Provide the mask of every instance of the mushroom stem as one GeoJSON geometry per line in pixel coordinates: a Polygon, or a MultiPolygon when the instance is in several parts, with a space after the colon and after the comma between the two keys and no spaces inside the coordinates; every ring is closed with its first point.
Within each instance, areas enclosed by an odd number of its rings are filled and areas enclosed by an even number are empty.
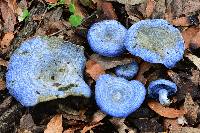
{"type": "Polygon", "coordinates": [[[170,104],[170,101],[167,96],[168,96],[168,91],[165,89],[160,89],[159,92],[159,101],[161,104],[166,106],[170,104]]]}

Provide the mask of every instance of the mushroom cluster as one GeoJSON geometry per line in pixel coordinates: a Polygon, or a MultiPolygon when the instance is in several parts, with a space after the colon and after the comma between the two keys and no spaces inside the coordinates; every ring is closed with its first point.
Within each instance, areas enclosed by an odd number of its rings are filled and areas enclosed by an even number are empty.
{"type": "MultiPolygon", "coordinates": [[[[133,56],[138,56],[145,61],[152,63],[160,63],[164,65],[168,68],[174,67],[178,61],[179,61],[183,58],[184,50],[184,43],[183,39],[179,30],[171,25],[165,20],[161,19],[154,19],[152,20],[143,20],[138,22],[134,24],[127,30],[118,22],[115,20],[106,20],[93,24],[89,29],[87,38],[90,46],[93,51],[103,56],[111,57],[116,56],[123,54],[126,50],[130,52],[133,56]]],[[[141,82],[134,80],[130,80],[136,75],[139,68],[137,62],[132,62],[132,63],[115,67],[115,73],[116,77],[106,74],[99,77],[96,82],[95,91],[95,97],[97,105],[101,108],[101,110],[112,116],[119,117],[126,117],[132,112],[139,108],[144,100],[146,93],[144,86],[141,82]]],[[[163,79],[159,79],[150,83],[148,87],[148,94],[150,98],[157,99],[163,105],[168,105],[171,103],[167,96],[173,95],[177,90],[176,84],[168,80],[163,79]]]]}
{"type": "Polygon", "coordinates": [[[179,30],[171,25],[165,20],[161,19],[155,19],[151,20],[142,20],[134,24],[127,30],[118,22],[114,20],[106,20],[96,23],[92,25],[88,32],[88,42],[92,50],[97,53],[101,54],[101,55],[110,57],[114,56],[118,56],[124,52],[125,52],[125,48],[133,55],[141,57],[145,61],[152,63],[159,63],[164,64],[167,68],[171,68],[175,66],[175,64],[183,58],[184,50],[184,41],[179,30]]]}
{"type": "MultiPolygon", "coordinates": [[[[33,106],[41,102],[59,98],[64,98],[70,95],[90,97],[91,91],[89,87],[85,82],[83,78],[83,73],[86,61],[84,53],[83,47],[55,38],[42,37],[38,36],[24,42],[21,45],[11,56],[6,75],[6,83],[9,91],[23,106],[33,106]]],[[[87,37],[89,45],[93,51],[103,56],[112,57],[118,56],[122,54],[127,50],[134,56],[138,56],[145,61],[152,63],[159,63],[164,64],[167,68],[171,68],[175,66],[175,64],[183,58],[184,50],[184,42],[179,30],[174,27],[164,20],[160,19],[156,19],[152,20],[143,20],[132,25],[128,30],[121,24],[115,20],[106,20],[93,24],[89,29],[87,37]]],[[[144,101],[146,94],[146,90],[143,84],[133,79],[137,73],[139,68],[137,62],[133,61],[132,63],[118,66],[114,69],[116,77],[105,73],[96,80],[95,91],[95,96],[96,102],[102,111],[114,117],[126,117],[131,113],[138,109],[144,101]]],[[[149,97],[159,100],[162,105],[169,105],[170,103],[168,96],[173,95],[177,90],[176,84],[168,80],[162,79],[151,81],[148,87],[148,93],[149,97]]]]}
{"type": "Polygon", "coordinates": [[[86,60],[84,54],[83,47],[73,44],[69,42],[65,42],[56,38],[40,37],[35,37],[22,43],[20,47],[16,49],[11,58],[7,69],[6,78],[7,87],[11,95],[13,95],[22,105],[27,106],[31,106],[35,105],[40,102],[47,101],[54,99],[66,97],[70,95],[81,96],[89,97],[91,94],[90,89],[83,79],[83,72],[86,60]]]}

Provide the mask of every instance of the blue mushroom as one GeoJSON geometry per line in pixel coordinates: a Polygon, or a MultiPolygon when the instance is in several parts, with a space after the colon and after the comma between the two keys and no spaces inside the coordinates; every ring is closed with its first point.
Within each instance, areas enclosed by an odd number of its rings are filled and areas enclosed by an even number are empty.
{"type": "Polygon", "coordinates": [[[176,84],[168,80],[162,79],[160,79],[158,80],[153,81],[149,84],[148,89],[148,93],[149,97],[156,99],[158,99],[161,104],[164,105],[169,105],[170,103],[170,99],[169,101],[168,96],[175,94],[177,90],[177,88],[176,84]]]}
{"type": "Polygon", "coordinates": [[[118,65],[115,69],[115,74],[120,77],[122,77],[129,80],[133,78],[137,73],[139,69],[138,64],[137,62],[133,61],[132,63],[119,66],[118,65]]]}
{"type": "Polygon", "coordinates": [[[184,41],[179,30],[171,25],[166,21],[161,19],[154,19],[152,20],[143,20],[136,23],[131,26],[128,31],[125,38],[125,46],[128,51],[132,54],[140,57],[144,60],[151,63],[160,63],[164,64],[167,68],[171,68],[174,67],[177,62],[183,58],[184,50],[184,41]]]}
{"type": "Polygon", "coordinates": [[[125,79],[120,77],[116,77],[106,74],[102,75],[101,75],[96,82],[95,89],[95,97],[97,105],[99,106],[102,111],[112,116],[117,117],[126,117],[131,113],[138,109],[144,101],[146,93],[146,90],[143,84],[138,81],[135,80],[129,81],[125,79]]]}
{"type": "Polygon", "coordinates": [[[111,57],[119,56],[121,54],[125,51],[124,40],[125,35],[127,31],[127,29],[117,21],[115,20],[105,20],[100,22],[99,22],[92,25],[89,30],[87,36],[88,42],[92,50],[97,53],[104,56],[111,57]]]}
{"type": "Polygon", "coordinates": [[[40,37],[38,36],[24,42],[21,45],[13,54],[10,59],[6,75],[6,84],[10,94],[16,98],[22,105],[27,106],[33,106],[40,102],[48,101],[53,99],[62,98],[66,97],[70,95],[90,97],[91,93],[90,89],[83,79],[83,72],[86,60],[84,54],[83,47],[73,44],[69,42],[65,42],[56,38],[40,37]]]}

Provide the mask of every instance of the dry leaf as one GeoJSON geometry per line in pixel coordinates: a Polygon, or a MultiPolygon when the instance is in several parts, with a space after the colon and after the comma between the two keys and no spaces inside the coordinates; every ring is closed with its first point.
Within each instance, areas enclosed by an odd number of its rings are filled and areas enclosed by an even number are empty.
{"type": "Polygon", "coordinates": [[[0,90],[5,90],[6,86],[6,85],[5,81],[1,78],[0,79],[0,90]]]}
{"type": "Polygon", "coordinates": [[[169,132],[177,132],[181,131],[182,126],[178,124],[177,119],[174,119],[164,118],[164,126],[165,130],[167,130],[169,132]]]}
{"type": "Polygon", "coordinates": [[[105,0],[108,1],[116,1],[122,4],[129,5],[134,5],[142,3],[143,3],[147,0],[105,0]]]}
{"type": "Polygon", "coordinates": [[[185,47],[186,49],[190,47],[190,43],[192,38],[194,37],[195,39],[194,35],[195,36],[199,30],[200,29],[195,27],[191,27],[189,28],[188,28],[182,32],[182,35],[185,42],[185,47]]]}
{"type": "Polygon", "coordinates": [[[180,132],[178,133],[200,133],[200,129],[199,128],[187,127],[182,127],[180,132]]]}
{"type": "Polygon", "coordinates": [[[16,0],[7,0],[9,8],[14,12],[12,13],[16,13],[17,7],[17,5],[16,0]]]}
{"type": "Polygon", "coordinates": [[[190,60],[196,65],[199,70],[200,70],[200,58],[197,57],[197,56],[190,54],[186,54],[188,55],[184,55],[188,58],[190,59],[188,60],[190,60]]]}
{"type": "Polygon", "coordinates": [[[82,17],[83,18],[86,16],[84,12],[83,13],[83,8],[81,8],[81,6],[79,4],[78,0],[74,0],[75,9],[76,11],[75,10],[75,15],[78,15],[82,17]]]}
{"type": "Polygon", "coordinates": [[[9,46],[14,37],[13,33],[11,32],[9,32],[5,34],[2,40],[0,45],[0,49],[2,52],[3,53],[7,52],[9,46]]]}
{"type": "Polygon", "coordinates": [[[146,84],[147,80],[144,76],[144,73],[149,70],[152,65],[151,64],[147,62],[142,62],[144,63],[141,63],[138,74],[137,73],[136,80],[137,80],[143,83],[144,84],[146,84]]]}
{"type": "Polygon", "coordinates": [[[126,58],[118,57],[111,57],[113,58],[109,57],[104,57],[97,54],[93,54],[90,56],[90,60],[92,60],[96,62],[101,65],[104,69],[105,70],[113,68],[119,65],[122,65],[131,63],[131,62],[135,60],[133,58],[129,58],[125,57],[126,58]]]}
{"type": "Polygon", "coordinates": [[[50,121],[47,125],[47,127],[44,132],[45,133],[62,133],[63,129],[62,124],[62,115],[55,115],[50,121]]]}
{"type": "Polygon", "coordinates": [[[197,34],[191,39],[190,46],[192,49],[196,49],[200,47],[200,29],[198,33],[197,31],[197,34]]]}
{"type": "Polygon", "coordinates": [[[195,12],[200,10],[200,0],[185,0],[181,3],[183,3],[182,7],[183,9],[182,14],[189,15],[195,12]]]}
{"type": "Polygon", "coordinates": [[[99,110],[92,116],[92,123],[97,123],[101,121],[106,115],[107,114],[105,114],[99,110]]]}
{"type": "Polygon", "coordinates": [[[108,120],[117,128],[117,129],[119,133],[126,133],[126,132],[131,133],[135,133],[137,132],[133,129],[125,125],[127,124],[124,123],[125,119],[126,118],[114,118],[114,117],[108,120]]]}
{"type": "Polygon", "coordinates": [[[157,18],[155,19],[162,18],[164,19],[165,15],[166,8],[165,1],[166,0],[159,0],[157,1],[156,2],[156,3],[153,14],[152,13],[152,18],[157,18]]]}
{"type": "Polygon", "coordinates": [[[19,128],[18,132],[22,132],[27,131],[31,132],[36,125],[35,124],[31,115],[32,114],[25,114],[25,116],[24,114],[20,120],[20,130],[19,128]]]}
{"type": "Polygon", "coordinates": [[[174,25],[177,26],[187,26],[191,25],[190,22],[190,20],[186,17],[182,17],[174,19],[170,22],[174,25]]]}
{"type": "Polygon", "coordinates": [[[183,78],[180,76],[185,74],[177,73],[176,73],[171,70],[170,70],[168,71],[167,72],[168,76],[174,81],[172,82],[175,82],[178,87],[178,90],[176,94],[178,102],[179,101],[180,101],[185,99],[185,95],[188,93],[189,93],[193,96],[191,97],[199,98],[199,93],[198,89],[199,91],[198,85],[194,85],[197,83],[193,83],[191,80],[191,75],[187,76],[184,76],[183,78]],[[184,79],[189,79],[187,80],[184,79]]]}
{"type": "Polygon", "coordinates": [[[105,74],[105,71],[103,67],[99,64],[92,60],[88,60],[90,61],[87,61],[86,66],[86,73],[88,73],[95,81],[100,75],[105,74]]]}
{"type": "Polygon", "coordinates": [[[190,124],[194,124],[195,123],[197,118],[197,114],[199,113],[199,105],[193,101],[192,97],[191,97],[190,93],[187,93],[185,99],[184,105],[184,109],[186,112],[185,117],[186,115],[186,118],[190,124]]]}
{"type": "Polygon", "coordinates": [[[153,0],[147,0],[146,11],[146,17],[149,18],[152,14],[154,10],[156,2],[153,0]]]}
{"type": "Polygon", "coordinates": [[[0,66],[4,66],[7,67],[8,63],[9,62],[0,58],[0,66]]]}
{"type": "Polygon", "coordinates": [[[54,4],[57,3],[58,0],[45,0],[46,2],[54,4]]]}
{"type": "Polygon", "coordinates": [[[114,9],[111,2],[103,2],[101,6],[102,9],[105,15],[108,19],[113,19],[117,20],[118,19],[114,9]]]}
{"type": "Polygon", "coordinates": [[[4,21],[4,25],[5,31],[9,32],[13,32],[14,31],[14,27],[16,23],[16,17],[14,13],[10,7],[9,8],[8,3],[3,0],[0,0],[0,9],[2,16],[2,17],[4,21]]]}
{"type": "Polygon", "coordinates": [[[81,131],[81,133],[86,133],[87,131],[91,131],[91,129],[97,126],[102,125],[104,124],[102,123],[97,123],[89,126],[85,126],[81,131]]]}
{"type": "Polygon", "coordinates": [[[153,101],[149,101],[148,104],[149,107],[157,113],[162,116],[168,118],[176,118],[184,115],[185,113],[185,111],[181,109],[182,110],[175,110],[177,109],[162,106],[160,103],[153,101]]]}
{"type": "Polygon", "coordinates": [[[190,78],[193,84],[194,83],[197,87],[199,85],[200,77],[200,71],[197,70],[193,70],[192,68],[192,76],[190,78]]]}

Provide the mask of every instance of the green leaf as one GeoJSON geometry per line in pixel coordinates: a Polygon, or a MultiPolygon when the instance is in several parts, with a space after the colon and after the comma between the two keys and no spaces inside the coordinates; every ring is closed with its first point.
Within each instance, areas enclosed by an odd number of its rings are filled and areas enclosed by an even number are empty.
{"type": "Polygon", "coordinates": [[[71,2],[69,6],[69,10],[73,15],[75,12],[75,6],[73,2],[71,2]]]}
{"type": "Polygon", "coordinates": [[[71,15],[69,19],[70,24],[74,27],[76,27],[80,25],[81,25],[83,18],[81,16],[75,15],[71,15]]]}
{"type": "Polygon", "coordinates": [[[18,18],[19,22],[21,22],[25,20],[27,20],[30,15],[29,11],[26,9],[24,9],[22,13],[18,18]]]}
{"type": "Polygon", "coordinates": [[[59,0],[59,2],[57,3],[61,4],[65,4],[65,0],[59,0]]]}

